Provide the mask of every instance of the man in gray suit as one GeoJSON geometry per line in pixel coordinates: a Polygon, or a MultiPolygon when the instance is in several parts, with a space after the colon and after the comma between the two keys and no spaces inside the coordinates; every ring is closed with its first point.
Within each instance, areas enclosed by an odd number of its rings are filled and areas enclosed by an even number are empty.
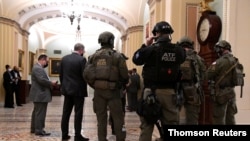
{"type": "Polygon", "coordinates": [[[67,55],[62,58],[59,78],[60,78],[62,95],[64,95],[64,100],[62,118],[61,122],[62,140],[69,140],[70,136],[68,135],[69,127],[69,121],[72,110],[74,106],[74,110],[75,114],[74,120],[75,136],[74,140],[77,141],[88,141],[89,139],[82,136],[81,133],[82,123],[83,113],[83,109],[85,97],[87,97],[87,84],[84,79],[83,77],[83,73],[85,66],[86,62],[86,58],[83,55],[85,51],[84,50],[84,45],[80,43],[76,43],[74,47],[74,52],[71,54],[67,55]]]}
{"type": "Polygon", "coordinates": [[[35,133],[35,135],[42,136],[47,136],[51,134],[44,131],[46,114],[47,113],[47,109],[48,101],[49,103],[52,99],[51,91],[52,87],[56,85],[58,81],[50,81],[50,80],[47,74],[44,69],[48,66],[48,56],[43,54],[38,57],[38,63],[35,64],[32,69],[31,80],[31,87],[29,95],[30,100],[33,101],[34,107],[32,114],[31,121],[31,133],[35,133]]]}

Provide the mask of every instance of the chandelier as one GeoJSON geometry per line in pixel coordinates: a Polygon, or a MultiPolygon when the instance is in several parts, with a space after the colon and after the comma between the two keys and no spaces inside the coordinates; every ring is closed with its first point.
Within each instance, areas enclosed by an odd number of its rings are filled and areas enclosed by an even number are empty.
{"type": "Polygon", "coordinates": [[[69,18],[70,22],[71,25],[75,25],[73,24],[76,19],[77,24],[76,31],[76,40],[82,39],[81,38],[81,32],[80,23],[83,16],[84,11],[83,11],[81,6],[80,8],[80,3],[78,2],[74,2],[74,0],[71,0],[70,6],[69,7],[65,7],[62,11],[62,17],[67,18],[69,18]]]}

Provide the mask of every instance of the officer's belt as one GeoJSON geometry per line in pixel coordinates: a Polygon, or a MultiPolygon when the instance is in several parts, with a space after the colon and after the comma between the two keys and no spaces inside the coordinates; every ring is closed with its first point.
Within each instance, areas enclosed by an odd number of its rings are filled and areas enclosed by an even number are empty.
{"type": "Polygon", "coordinates": [[[95,80],[94,84],[94,88],[97,89],[107,89],[105,90],[109,89],[112,90],[117,88],[117,83],[116,82],[112,82],[104,80],[95,80]]]}

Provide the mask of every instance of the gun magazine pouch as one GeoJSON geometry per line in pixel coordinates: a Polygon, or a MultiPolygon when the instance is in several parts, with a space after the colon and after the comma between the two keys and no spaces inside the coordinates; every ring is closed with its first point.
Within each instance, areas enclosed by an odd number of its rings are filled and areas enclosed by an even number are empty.
{"type": "Polygon", "coordinates": [[[186,103],[194,105],[198,105],[201,104],[200,96],[197,94],[197,89],[193,86],[185,86],[183,89],[185,101],[186,103]]]}

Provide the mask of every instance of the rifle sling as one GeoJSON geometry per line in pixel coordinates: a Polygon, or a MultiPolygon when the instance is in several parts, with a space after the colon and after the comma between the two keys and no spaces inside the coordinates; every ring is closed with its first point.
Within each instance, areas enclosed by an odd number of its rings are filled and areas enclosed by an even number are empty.
{"type": "Polygon", "coordinates": [[[234,68],[235,68],[238,63],[238,59],[236,62],[236,63],[229,68],[218,80],[215,85],[216,88],[218,85],[227,74],[234,68]]]}

